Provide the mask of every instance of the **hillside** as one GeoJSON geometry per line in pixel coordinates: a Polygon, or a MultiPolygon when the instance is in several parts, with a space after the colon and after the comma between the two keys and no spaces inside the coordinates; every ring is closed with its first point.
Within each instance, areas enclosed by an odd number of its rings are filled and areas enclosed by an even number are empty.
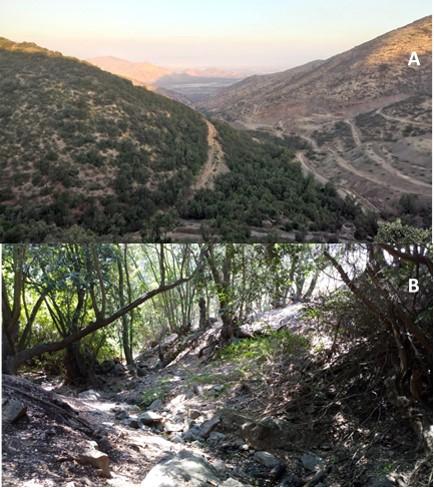
{"type": "Polygon", "coordinates": [[[254,228],[264,231],[262,238],[276,231],[288,232],[280,236],[285,240],[336,240],[343,236],[350,239],[372,237],[376,231],[375,221],[350,201],[343,201],[330,184],[325,187],[304,176],[294,157],[294,149],[282,147],[271,141],[265,142],[235,130],[224,124],[215,125],[190,108],[83,62],[44,49],[32,44],[19,44],[3,39],[0,44],[0,63],[2,74],[0,85],[1,106],[0,155],[2,177],[0,188],[0,234],[3,242],[102,238],[109,241],[115,238],[137,241],[167,238],[188,239],[183,230],[193,219],[196,230],[195,239],[202,239],[204,232],[227,239],[246,240],[255,236],[254,228]]]}
{"type": "Polygon", "coordinates": [[[276,74],[250,77],[225,89],[199,105],[202,110],[240,127],[270,131],[278,135],[298,134],[309,143],[310,153],[298,154],[301,164],[312,173],[358,195],[360,200],[366,200],[381,213],[392,214],[397,203],[404,195],[419,195],[418,205],[429,204],[431,196],[431,116],[432,22],[429,16],[383,35],[323,61],[316,61],[276,74]],[[417,51],[422,66],[407,66],[411,51],[417,51]]]}
{"type": "Polygon", "coordinates": [[[207,127],[201,115],[187,107],[87,64],[38,47],[32,44],[17,44],[2,38],[0,43],[1,95],[0,160],[2,176],[0,185],[2,224],[2,239],[16,240],[32,238],[38,240],[50,231],[43,223],[64,229],[77,224],[100,235],[123,235],[128,231],[140,230],[158,209],[173,205],[179,196],[191,183],[207,157],[207,127]],[[28,222],[39,222],[32,229],[28,229],[28,222]]]}
{"type": "Polygon", "coordinates": [[[386,96],[426,94],[431,94],[431,17],[426,17],[411,24],[383,35],[324,61],[314,61],[281,73],[250,77],[224,90],[217,96],[203,105],[212,113],[222,113],[229,120],[238,119],[262,123],[275,123],[282,119],[284,125],[286,116],[291,119],[298,115],[350,113],[364,108],[367,102],[373,102],[386,96]],[[417,51],[422,62],[421,69],[408,69],[407,62],[411,51],[417,51]]]}

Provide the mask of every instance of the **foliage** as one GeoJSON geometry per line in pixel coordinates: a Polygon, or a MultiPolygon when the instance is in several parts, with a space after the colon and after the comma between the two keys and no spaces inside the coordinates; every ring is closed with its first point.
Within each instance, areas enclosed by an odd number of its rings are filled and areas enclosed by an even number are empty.
{"type": "Polygon", "coordinates": [[[401,246],[407,245],[424,244],[430,242],[432,233],[430,228],[427,229],[417,228],[412,225],[408,225],[404,223],[398,218],[396,221],[384,224],[380,226],[378,234],[376,237],[375,241],[379,243],[388,243],[401,246]]]}
{"type": "Polygon", "coordinates": [[[240,363],[252,362],[259,363],[275,358],[280,355],[287,355],[292,354],[298,350],[307,348],[308,344],[308,340],[304,337],[284,329],[277,331],[269,331],[266,335],[252,338],[236,340],[222,349],[219,353],[218,357],[222,360],[240,363]]]}
{"type": "Polygon", "coordinates": [[[143,391],[141,399],[140,405],[144,408],[148,407],[153,401],[159,399],[163,401],[166,397],[170,390],[169,385],[163,383],[156,386],[147,388],[143,391]]]}

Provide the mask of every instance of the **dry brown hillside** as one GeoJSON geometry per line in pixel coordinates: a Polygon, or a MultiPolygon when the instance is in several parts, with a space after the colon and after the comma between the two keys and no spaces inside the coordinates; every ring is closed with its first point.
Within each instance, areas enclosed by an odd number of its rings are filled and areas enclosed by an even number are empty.
{"type": "Polygon", "coordinates": [[[302,138],[309,146],[308,150],[297,152],[297,157],[304,170],[313,174],[322,184],[329,180],[343,192],[356,197],[363,206],[372,210],[401,217],[416,208],[426,215],[431,205],[431,149],[432,17],[428,16],[403,27],[399,28],[324,61],[316,61],[276,74],[250,77],[219,92],[218,96],[208,100],[200,107],[209,114],[223,119],[238,127],[256,130],[265,130],[284,139],[295,135],[302,138]],[[408,67],[408,61],[412,51],[417,52],[421,65],[408,67]]]}
{"type": "Polygon", "coordinates": [[[284,124],[298,115],[309,115],[313,113],[335,114],[359,109],[363,112],[368,102],[373,102],[398,95],[423,94],[431,94],[431,77],[432,55],[431,40],[432,21],[430,16],[383,35],[324,61],[315,61],[299,67],[275,74],[251,77],[221,91],[219,95],[204,104],[204,108],[227,119],[271,124],[280,122],[284,124]],[[421,68],[408,68],[408,61],[411,51],[417,51],[421,61],[421,68]]]}

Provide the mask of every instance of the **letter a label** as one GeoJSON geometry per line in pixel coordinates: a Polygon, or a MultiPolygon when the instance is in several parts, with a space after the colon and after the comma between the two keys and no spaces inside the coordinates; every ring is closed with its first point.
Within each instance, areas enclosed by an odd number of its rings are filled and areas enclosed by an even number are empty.
{"type": "Polygon", "coordinates": [[[420,66],[420,61],[418,57],[417,52],[412,52],[410,56],[410,58],[408,62],[408,66],[413,66],[411,65],[415,64],[418,66],[420,66]]]}

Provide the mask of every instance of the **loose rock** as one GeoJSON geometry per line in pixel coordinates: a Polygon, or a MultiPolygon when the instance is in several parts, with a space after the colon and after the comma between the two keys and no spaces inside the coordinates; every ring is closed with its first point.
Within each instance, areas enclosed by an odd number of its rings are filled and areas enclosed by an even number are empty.
{"type": "Polygon", "coordinates": [[[130,419],[128,424],[130,428],[139,429],[140,427],[140,423],[138,419],[130,419]]]}
{"type": "Polygon", "coordinates": [[[366,486],[379,487],[388,487],[397,486],[395,482],[388,476],[382,475],[372,475],[374,476],[369,476],[367,482],[366,481],[366,486]]]}
{"type": "Polygon", "coordinates": [[[128,412],[126,410],[120,409],[122,410],[118,410],[115,414],[115,418],[118,420],[120,420],[127,419],[129,416],[128,412]]]}
{"type": "Polygon", "coordinates": [[[86,400],[97,400],[100,398],[100,394],[99,393],[95,391],[90,389],[91,390],[84,391],[78,394],[79,398],[86,400]]]}
{"type": "Polygon", "coordinates": [[[90,465],[96,468],[101,470],[101,474],[106,477],[110,477],[109,458],[106,454],[100,451],[94,447],[91,447],[84,452],[78,455],[76,459],[81,464],[86,465],[90,465]]]}
{"type": "Polygon", "coordinates": [[[301,461],[302,463],[304,468],[310,471],[317,471],[324,466],[324,462],[322,458],[313,453],[306,453],[301,457],[301,461]]]}
{"type": "Polygon", "coordinates": [[[149,410],[153,411],[157,411],[162,409],[164,405],[161,399],[155,399],[149,406],[149,410]]]}
{"type": "Polygon", "coordinates": [[[233,478],[228,478],[228,479],[221,483],[221,486],[231,487],[234,486],[246,486],[239,481],[233,478]]]}
{"type": "Polygon", "coordinates": [[[187,442],[192,442],[198,440],[202,440],[202,438],[200,434],[200,427],[196,425],[194,425],[189,429],[185,432],[182,435],[183,440],[187,442]]]}
{"type": "Polygon", "coordinates": [[[152,425],[159,424],[163,421],[163,417],[159,414],[150,410],[145,412],[139,416],[139,419],[143,424],[148,426],[152,425]]]}
{"type": "Polygon", "coordinates": [[[8,399],[2,408],[2,418],[6,421],[10,423],[14,422],[26,414],[27,410],[27,406],[26,406],[21,402],[17,400],[13,399],[8,399]]]}
{"type": "Polygon", "coordinates": [[[220,432],[211,432],[208,438],[208,441],[213,442],[217,442],[215,443],[221,442],[225,439],[226,435],[220,432]]]}
{"type": "Polygon", "coordinates": [[[189,451],[184,450],[172,457],[162,461],[152,468],[143,481],[141,486],[150,488],[155,487],[192,486],[198,487],[201,486],[216,486],[222,483],[213,467],[201,457],[189,451]]]}
{"type": "Polygon", "coordinates": [[[275,456],[268,452],[264,451],[257,451],[259,452],[255,452],[254,456],[253,456],[255,460],[265,466],[270,468],[274,468],[282,464],[280,460],[275,456]]]}
{"type": "Polygon", "coordinates": [[[200,411],[196,410],[190,410],[189,415],[191,419],[195,419],[199,418],[202,414],[200,411]]]}
{"type": "Polygon", "coordinates": [[[164,425],[164,430],[167,432],[182,432],[184,429],[184,424],[181,423],[167,422],[164,425]]]}
{"type": "Polygon", "coordinates": [[[200,436],[206,439],[214,428],[220,423],[220,418],[217,416],[214,417],[206,421],[201,425],[200,430],[200,436]]]}

